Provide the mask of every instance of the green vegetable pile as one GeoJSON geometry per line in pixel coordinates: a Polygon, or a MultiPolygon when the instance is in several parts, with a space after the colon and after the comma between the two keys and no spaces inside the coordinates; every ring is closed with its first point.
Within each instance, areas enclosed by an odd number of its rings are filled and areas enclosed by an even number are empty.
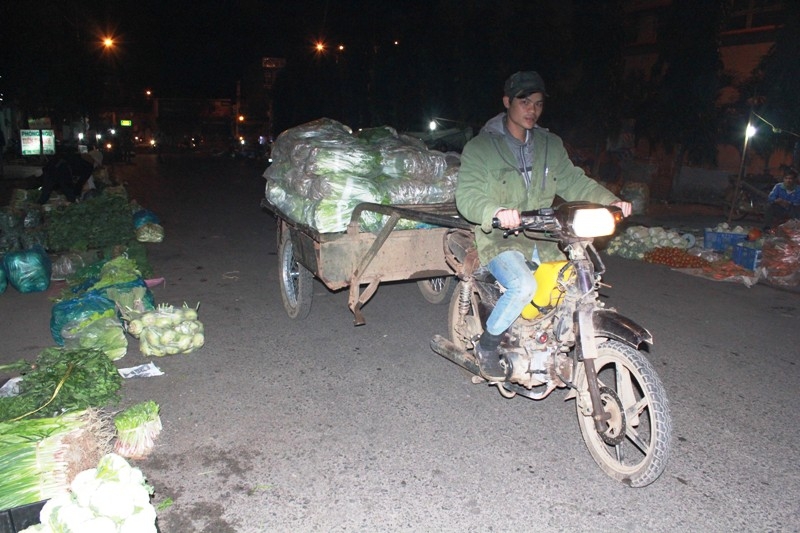
{"type": "Polygon", "coordinates": [[[127,198],[116,194],[107,194],[104,190],[102,194],[84,201],[54,209],[46,218],[47,240],[48,250],[57,252],[70,250],[79,251],[91,248],[101,248],[126,242],[132,239],[134,232],[131,210],[127,198]]]}
{"type": "Polygon", "coordinates": [[[34,364],[22,360],[2,368],[4,370],[17,370],[23,378],[19,384],[20,392],[17,396],[5,397],[0,398],[0,422],[8,422],[16,419],[50,417],[61,413],[85,409],[91,407],[102,407],[119,401],[119,391],[122,379],[113,363],[103,351],[92,349],[73,349],[47,348],[40,353],[34,364]]]}

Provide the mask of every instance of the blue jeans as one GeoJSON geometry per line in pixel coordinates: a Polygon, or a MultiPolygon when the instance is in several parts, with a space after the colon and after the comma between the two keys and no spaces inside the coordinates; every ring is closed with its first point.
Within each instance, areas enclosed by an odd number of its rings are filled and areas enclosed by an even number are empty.
{"type": "Polygon", "coordinates": [[[487,320],[486,329],[490,334],[501,335],[518,317],[527,303],[531,301],[537,285],[535,280],[523,254],[517,250],[503,251],[492,259],[487,266],[490,272],[506,290],[498,300],[494,309],[487,320]]]}

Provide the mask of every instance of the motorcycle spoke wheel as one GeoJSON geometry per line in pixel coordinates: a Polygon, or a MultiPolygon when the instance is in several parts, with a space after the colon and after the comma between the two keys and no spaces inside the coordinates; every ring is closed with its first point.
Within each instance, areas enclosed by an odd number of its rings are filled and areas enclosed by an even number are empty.
{"type": "MultiPolygon", "coordinates": [[[[580,429],[590,454],[603,471],[611,477],[633,487],[642,487],[651,484],[662,474],[669,456],[672,428],[667,399],[664,389],[653,367],[642,353],[627,345],[616,341],[608,341],[598,345],[598,356],[595,363],[604,409],[611,414],[608,430],[604,436],[597,432],[592,416],[585,416],[578,405],[577,411],[580,429]]],[[[578,382],[583,391],[586,386],[586,378],[583,366],[579,365],[578,382]]]]}
{"type": "Polygon", "coordinates": [[[288,316],[293,319],[305,319],[309,314],[311,309],[313,293],[313,276],[309,270],[299,263],[295,257],[292,242],[287,230],[279,241],[279,278],[282,300],[288,316]]]}

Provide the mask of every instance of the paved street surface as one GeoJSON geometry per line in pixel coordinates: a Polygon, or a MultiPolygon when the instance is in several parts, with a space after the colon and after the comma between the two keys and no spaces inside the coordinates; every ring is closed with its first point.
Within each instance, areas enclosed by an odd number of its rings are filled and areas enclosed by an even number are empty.
{"type": "MultiPolygon", "coordinates": [[[[489,386],[472,384],[462,370],[429,350],[431,336],[446,333],[446,307],[427,304],[413,283],[384,284],[365,308],[366,326],[354,327],[345,292],[332,293],[316,281],[311,314],[306,321],[292,321],[285,313],[278,290],[275,220],[258,207],[265,187],[259,163],[197,157],[169,157],[160,165],[153,156],[139,155],[130,166],[115,169],[135,199],[161,217],[167,235],[163,243],[148,246],[156,274],[167,282],[153,290],[158,302],[200,304],[200,318],[206,326],[206,346],[193,354],[153,359],[166,375],[124,382],[122,407],[151,398],[160,404],[164,429],[150,458],[137,462],[156,489],[155,504],[173,502],[158,514],[162,533],[519,531],[658,532],[800,531],[800,431],[797,412],[800,295],[766,286],[708,281],[659,266],[607,257],[606,302],[651,330],[656,340],[649,356],[664,382],[671,405],[674,429],[671,458],[661,479],[645,489],[632,489],[611,480],[594,464],[581,439],[574,406],[559,390],[541,403],[521,398],[505,399],[489,386]]],[[[23,295],[10,288],[0,296],[0,363],[34,356],[53,342],[48,331],[52,292],[23,295]]],[[[650,221],[698,227],[724,220],[720,214],[661,213],[650,221]]],[[[121,368],[148,362],[132,339],[128,355],[117,363],[121,368]]]]}

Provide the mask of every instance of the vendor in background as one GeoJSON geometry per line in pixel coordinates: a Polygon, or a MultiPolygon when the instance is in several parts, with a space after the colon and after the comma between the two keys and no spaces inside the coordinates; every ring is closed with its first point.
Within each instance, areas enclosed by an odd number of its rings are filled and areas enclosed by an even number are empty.
{"type": "Polygon", "coordinates": [[[776,220],[782,220],[794,218],[800,218],[800,188],[797,187],[798,173],[794,168],[789,167],[785,170],[782,182],[775,185],[768,197],[768,205],[765,214],[765,224],[764,229],[767,230],[771,228],[776,220]]]}
{"type": "Polygon", "coordinates": [[[93,164],[77,153],[57,154],[50,158],[42,169],[42,186],[39,200],[39,204],[45,204],[54,190],[59,190],[69,202],[74,202],[81,198],[85,186],[91,177],[94,169],[93,164]]]}

